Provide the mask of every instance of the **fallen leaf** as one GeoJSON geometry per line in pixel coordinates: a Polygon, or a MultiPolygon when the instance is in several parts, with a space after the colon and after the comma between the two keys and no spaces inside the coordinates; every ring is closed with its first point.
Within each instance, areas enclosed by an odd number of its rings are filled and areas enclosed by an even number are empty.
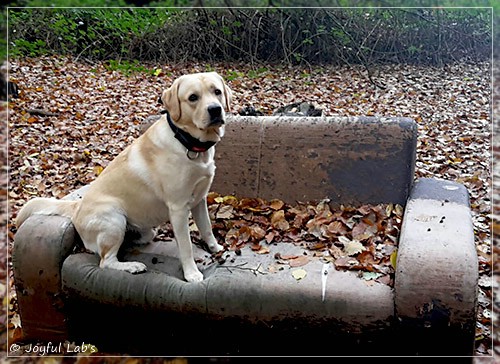
{"type": "Polygon", "coordinates": [[[397,255],[398,252],[397,247],[390,255],[390,261],[393,268],[396,269],[397,255]]]}
{"type": "Polygon", "coordinates": [[[355,267],[360,267],[359,263],[355,258],[343,256],[337,259],[336,259],[334,263],[337,268],[349,269],[353,269],[355,267]]]}
{"type": "Polygon", "coordinates": [[[343,235],[338,237],[338,241],[344,245],[348,244],[351,240],[343,235]]]}
{"type": "Polygon", "coordinates": [[[356,240],[352,240],[344,244],[344,252],[346,255],[351,256],[359,253],[365,250],[365,247],[360,242],[356,240]]]}
{"type": "Polygon", "coordinates": [[[269,244],[274,240],[275,236],[280,235],[278,234],[274,231],[271,231],[265,235],[265,239],[268,244],[269,244]]]}
{"type": "Polygon", "coordinates": [[[374,265],[379,263],[380,259],[375,259],[375,255],[374,257],[375,252],[370,250],[374,250],[372,244],[368,249],[366,248],[360,253],[356,256],[357,260],[362,264],[365,269],[372,272],[372,268],[374,265]]]}
{"type": "Polygon", "coordinates": [[[281,269],[277,266],[275,265],[271,265],[269,266],[268,267],[268,272],[273,273],[275,273],[279,271],[281,269]]]}
{"type": "Polygon", "coordinates": [[[16,313],[14,313],[10,319],[10,323],[12,324],[14,328],[20,328],[21,326],[21,322],[20,315],[16,313]]]}
{"type": "Polygon", "coordinates": [[[270,201],[270,205],[271,209],[275,210],[279,210],[283,208],[284,204],[285,205],[283,201],[276,199],[274,199],[270,201]]]}
{"type": "Polygon", "coordinates": [[[378,278],[383,275],[381,273],[373,272],[363,272],[361,277],[365,280],[373,280],[378,278]]]}
{"type": "Polygon", "coordinates": [[[228,196],[224,196],[222,199],[222,202],[225,204],[230,205],[234,207],[238,206],[239,202],[238,198],[234,197],[236,196],[229,195],[228,196]]]}
{"type": "Polygon", "coordinates": [[[334,221],[329,224],[328,225],[325,233],[323,234],[329,237],[333,237],[338,235],[342,235],[347,233],[347,229],[345,225],[340,221],[334,221]]]}
{"type": "MultiPolygon", "coordinates": [[[[251,237],[257,240],[260,240],[266,237],[266,231],[259,226],[257,225],[252,225],[250,228],[250,233],[251,237]]],[[[272,242],[272,239],[271,240],[272,242]]]]}
{"type": "Polygon", "coordinates": [[[258,243],[253,243],[250,247],[252,250],[257,252],[258,251],[262,249],[262,246],[258,243]]]}
{"type": "Polygon", "coordinates": [[[338,247],[337,246],[333,246],[328,249],[328,250],[331,256],[335,258],[338,258],[342,256],[343,254],[342,250],[338,247]]]}
{"type": "Polygon", "coordinates": [[[271,250],[267,247],[262,247],[257,251],[255,252],[258,254],[268,254],[270,251],[271,250]]]}
{"type": "Polygon", "coordinates": [[[216,218],[219,219],[230,219],[235,216],[233,212],[234,210],[233,206],[229,205],[221,205],[219,209],[216,214],[216,218]]]}
{"type": "Polygon", "coordinates": [[[289,224],[285,218],[285,214],[283,210],[279,210],[272,213],[271,218],[271,225],[275,228],[282,231],[285,231],[289,229],[289,224]]]}
{"type": "Polygon", "coordinates": [[[97,176],[99,176],[102,172],[105,169],[102,166],[98,165],[93,167],[93,173],[97,176]]]}
{"type": "Polygon", "coordinates": [[[307,273],[304,269],[297,269],[292,271],[292,276],[298,281],[306,277],[307,273]]]}
{"type": "Polygon", "coordinates": [[[310,260],[308,256],[305,256],[303,255],[296,258],[292,259],[289,260],[289,263],[290,267],[298,267],[303,266],[309,263],[310,260]]]}

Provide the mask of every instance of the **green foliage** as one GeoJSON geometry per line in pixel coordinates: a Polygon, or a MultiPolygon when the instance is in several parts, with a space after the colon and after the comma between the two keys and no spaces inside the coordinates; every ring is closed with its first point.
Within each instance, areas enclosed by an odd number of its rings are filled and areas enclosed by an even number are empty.
{"type": "Polygon", "coordinates": [[[14,56],[35,56],[50,52],[79,55],[84,53],[86,57],[95,58],[105,58],[111,54],[117,58],[127,57],[131,47],[145,35],[153,32],[169,18],[169,12],[159,9],[125,8],[27,8],[25,9],[10,9],[9,14],[9,38],[12,39],[10,46],[10,54],[14,56]]]}
{"type": "Polygon", "coordinates": [[[259,78],[261,75],[261,74],[265,73],[269,71],[269,69],[265,67],[260,67],[254,70],[249,70],[247,76],[251,79],[259,78]]]}
{"type": "MultiPolygon", "coordinates": [[[[96,60],[121,60],[109,66],[127,72],[137,68],[134,60],[161,63],[192,60],[207,61],[225,61],[274,62],[320,64],[404,62],[438,64],[455,61],[464,57],[482,58],[489,57],[491,46],[491,9],[485,8],[302,8],[205,8],[191,9],[175,7],[193,5],[193,0],[168,0],[149,4],[161,7],[136,8],[132,7],[110,8],[69,7],[59,8],[10,8],[9,13],[9,52],[11,56],[36,56],[47,53],[71,54],[78,57],[96,60]]],[[[75,4],[89,5],[98,0],[75,0],[75,4]]],[[[255,6],[269,6],[267,1],[254,0],[255,6]]],[[[107,4],[120,5],[126,0],[108,0],[107,4]]],[[[25,0],[32,7],[42,0],[25,0]]],[[[55,6],[63,0],[54,0],[55,6]]],[[[231,1],[237,6],[239,1],[231,1]]]]}
{"type": "Polygon", "coordinates": [[[24,55],[32,57],[36,57],[48,53],[47,44],[42,39],[37,39],[31,42],[23,39],[18,39],[13,42],[14,46],[10,54],[15,57],[20,55],[24,55]]]}
{"type": "Polygon", "coordinates": [[[134,73],[147,73],[151,75],[155,75],[158,76],[156,69],[150,69],[141,64],[138,60],[131,61],[123,61],[109,60],[105,67],[112,71],[118,71],[128,76],[134,73]]]}
{"type": "Polygon", "coordinates": [[[20,0],[15,3],[9,6],[30,7],[47,7],[58,8],[63,7],[67,8],[86,7],[115,7],[126,6],[127,4],[125,0],[51,0],[48,2],[45,0],[20,0]]]}
{"type": "Polygon", "coordinates": [[[226,76],[225,77],[228,81],[232,81],[236,79],[244,77],[246,75],[242,72],[234,71],[232,70],[230,70],[226,72],[226,76]]]}
{"type": "Polygon", "coordinates": [[[2,8],[0,12],[0,35],[1,33],[0,42],[0,65],[7,57],[7,50],[6,29],[6,11],[2,8]]]}

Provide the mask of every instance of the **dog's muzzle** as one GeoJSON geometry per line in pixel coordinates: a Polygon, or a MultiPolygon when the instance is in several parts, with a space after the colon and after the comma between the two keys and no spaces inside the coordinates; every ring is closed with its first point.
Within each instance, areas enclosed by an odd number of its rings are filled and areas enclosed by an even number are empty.
{"type": "Polygon", "coordinates": [[[210,118],[209,126],[219,126],[224,124],[224,120],[222,114],[222,107],[219,105],[214,104],[209,106],[208,106],[207,110],[209,114],[210,118]]]}

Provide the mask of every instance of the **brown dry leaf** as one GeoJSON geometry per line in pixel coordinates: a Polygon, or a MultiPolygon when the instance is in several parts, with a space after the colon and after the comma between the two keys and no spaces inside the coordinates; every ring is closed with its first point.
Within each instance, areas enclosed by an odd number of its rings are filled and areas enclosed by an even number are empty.
{"type": "Polygon", "coordinates": [[[299,215],[296,215],[294,218],[293,223],[292,221],[292,226],[296,228],[301,229],[304,223],[304,218],[299,215]]]}
{"type": "Polygon", "coordinates": [[[261,255],[264,254],[269,254],[270,250],[269,247],[261,247],[260,249],[256,251],[256,253],[261,255]]]}
{"type": "Polygon", "coordinates": [[[255,242],[250,246],[253,251],[258,251],[262,249],[262,247],[259,243],[255,243],[255,242]]]}
{"type": "Polygon", "coordinates": [[[363,220],[354,226],[354,227],[352,231],[352,235],[355,240],[362,241],[370,238],[374,236],[377,232],[377,226],[372,224],[368,224],[363,220]]]}
{"type": "Polygon", "coordinates": [[[256,199],[250,198],[242,198],[239,202],[239,206],[238,204],[239,209],[253,211],[251,212],[256,212],[260,213],[264,212],[269,209],[265,203],[262,199],[254,198],[256,199]]]}
{"type": "Polygon", "coordinates": [[[301,219],[305,219],[311,216],[308,208],[306,206],[302,205],[299,204],[299,205],[293,207],[288,210],[289,213],[300,217],[301,219]]]}
{"type": "Polygon", "coordinates": [[[246,242],[250,240],[251,234],[251,230],[249,226],[245,225],[238,230],[238,241],[241,242],[246,242]]]}
{"type": "Polygon", "coordinates": [[[270,231],[265,235],[265,239],[268,244],[269,244],[273,241],[275,237],[279,235],[278,233],[274,231],[270,231]]]}
{"type": "Polygon", "coordinates": [[[329,224],[328,224],[326,229],[325,234],[328,237],[332,237],[340,235],[344,235],[347,234],[347,227],[340,221],[334,221],[329,224]]]}
{"type": "Polygon", "coordinates": [[[288,230],[290,226],[288,222],[285,218],[285,213],[282,209],[277,211],[273,212],[271,216],[271,225],[275,228],[279,230],[284,231],[288,230]]]}
{"type": "Polygon", "coordinates": [[[269,266],[268,267],[268,272],[273,273],[275,273],[279,271],[281,269],[277,266],[275,265],[271,265],[269,266]]]}
{"type": "Polygon", "coordinates": [[[343,251],[338,247],[337,246],[333,246],[328,249],[328,250],[331,256],[336,259],[344,255],[343,251]]]}
{"type": "Polygon", "coordinates": [[[374,212],[374,207],[376,207],[369,204],[366,205],[363,205],[358,208],[358,210],[363,216],[369,215],[374,212]]]}
{"type": "Polygon", "coordinates": [[[236,228],[231,228],[230,231],[229,229],[225,235],[225,240],[227,244],[231,244],[229,243],[233,240],[236,240],[237,242],[239,235],[239,230],[236,228]]]}
{"type": "Polygon", "coordinates": [[[352,256],[361,253],[366,248],[359,241],[355,240],[352,240],[344,244],[344,253],[349,256],[352,256]]]}
{"type": "Polygon", "coordinates": [[[227,205],[230,205],[234,207],[237,207],[239,203],[239,201],[235,196],[229,195],[223,197],[221,202],[227,205]]]}
{"type": "Polygon", "coordinates": [[[360,253],[356,257],[359,262],[369,271],[373,270],[371,268],[374,264],[378,264],[380,260],[375,260],[375,259],[372,253],[368,250],[365,250],[360,253]]]}
{"type": "Polygon", "coordinates": [[[321,222],[314,218],[312,219],[311,219],[307,222],[306,226],[308,233],[314,236],[319,239],[323,236],[324,231],[326,230],[324,226],[321,222]]]}
{"type": "Polygon", "coordinates": [[[355,268],[360,267],[359,263],[356,258],[350,257],[342,256],[337,259],[336,259],[334,263],[337,268],[346,269],[351,269],[355,268]]]}
{"type": "Polygon", "coordinates": [[[266,237],[266,231],[258,225],[253,225],[249,228],[250,230],[250,234],[253,239],[260,240],[266,237]]]}
{"type": "Polygon", "coordinates": [[[207,194],[207,204],[209,205],[213,205],[215,203],[221,203],[216,201],[220,196],[218,193],[212,191],[207,194]]]}
{"type": "Polygon", "coordinates": [[[309,263],[310,259],[308,256],[303,255],[301,256],[296,257],[298,258],[290,259],[289,262],[290,267],[298,267],[303,266],[309,263]]]}
{"type": "Polygon", "coordinates": [[[216,214],[216,218],[219,219],[230,219],[234,217],[234,207],[230,205],[221,205],[219,208],[219,209],[216,214]]]}
{"type": "Polygon", "coordinates": [[[285,204],[283,201],[277,199],[273,199],[272,201],[271,199],[269,206],[274,210],[278,210],[282,209],[285,204]]]}
{"type": "Polygon", "coordinates": [[[322,250],[328,247],[327,242],[315,240],[314,241],[308,242],[306,242],[305,246],[310,250],[322,250]]]}

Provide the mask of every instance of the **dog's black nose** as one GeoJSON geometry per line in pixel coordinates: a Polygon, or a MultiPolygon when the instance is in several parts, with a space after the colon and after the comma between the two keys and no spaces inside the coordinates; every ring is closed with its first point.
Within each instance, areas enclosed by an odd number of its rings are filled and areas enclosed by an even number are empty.
{"type": "Polygon", "coordinates": [[[207,109],[211,119],[213,120],[216,119],[220,118],[222,114],[222,107],[218,105],[209,105],[207,109]]]}

